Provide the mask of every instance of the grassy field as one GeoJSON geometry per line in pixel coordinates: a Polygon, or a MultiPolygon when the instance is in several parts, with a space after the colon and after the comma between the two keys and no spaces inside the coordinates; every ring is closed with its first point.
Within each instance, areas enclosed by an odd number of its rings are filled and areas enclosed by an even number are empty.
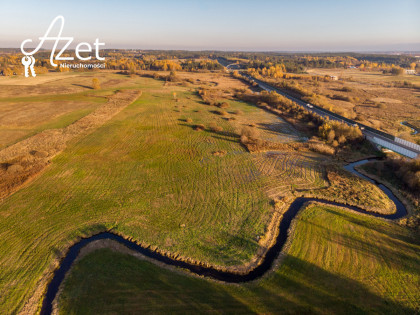
{"type": "Polygon", "coordinates": [[[22,85],[14,85],[15,82],[22,84],[26,82],[20,78],[0,78],[0,149],[47,129],[62,128],[87,115],[107,101],[106,96],[120,86],[134,85],[135,80],[122,77],[113,73],[106,73],[98,75],[103,89],[99,91],[91,89],[93,74],[86,73],[70,74],[51,73],[53,74],[42,75],[35,81],[28,80],[33,84],[22,85]]]}
{"type": "MultiPolygon", "coordinates": [[[[269,189],[287,194],[287,190],[322,188],[326,181],[321,160],[327,158],[314,154],[286,154],[281,158],[277,158],[271,171],[270,164],[247,152],[237,139],[242,125],[253,122],[263,135],[281,142],[296,141],[301,137],[295,130],[277,117],[251,105],[228,98],[227,116],[216,115],[214,106],[204,105],[196,93],[197,84],[170,85],[158,80],[105,73],[103,89],[95,93],[104,95],[117,89],[134,89],[143,91],[142,96],[101,127],[83,138],[72,141],[62,153],[54,158],[51,165],[29,185],[0,202],[0,313],[32,312],[40,302],[47,282],[60,257],[64,255],[69,245],[84,236],[108,229],[177,257],[222,266],[241,266],[254,258],[273,212],[269,189]],[[211,130],[195,131],[194,126],[201,123],[207,128],[211,122],[224,129],[218,133],[211,130]],[[285,173],[281,172],[282,164],[288,166],[285,173]],[[238,109],[242,115],[234,114],[238,109]]],[[[362,198],[355,200],[362,205],[366,200],[383,206],[382,196],[373,194],[360,183],[355,192],[362,198]]],[[[53,95],[47,93],[42,96],[32,95],[35,103],[58,98],[63,101],[77,94],[53,95]]],[[[341,196],[352,198],[353,192],[340,183],[332,188],[342,190],[341,196]]],[[[76,86],[84,90],[77,97],[91,97],[89,88],[76,86]]],[[[217,86],[228,85],[231,78],[221,77],[217,86]]],[[[64,91],[74,77],[61,81],[64,91]]],[[[64,124],[53,119],[46,123],[56,126],[64,124]]],[[[204,82],[201,74],[200,84],[212,85],[204,82]]],[[[212,76],[208,82],[216,82],[212,76]]]]}
{"type": "Polygon", "coordinates": [[[420,76],[410,75],[395,76],[387,74],[383,74],[378,71],[361,71],[358,69],[311,69],[307,72],[312,75],[334,75],[338,77],[339,81],[319,82],[313,82],[301,80],[296,80],[299,84],[312,91],[318,94],[326,96],[328,103],[332,105],[332,110],[339,113],[373,127],[414,142],[420,141],[420,135],[413,135],[411,129],[400,124],[405,120],[420,128],[420,76]]]}
{"type": "MultiPolygon", "coordinates": [[[[251,157],[233,136],[205,131],[195,131],[184,120],[189,117],[196,123],[206,124],[214,118],[227,131],[232,130],[228,121],[215,115],[195,99],[192,93],[180,88],[178,92],[179,102],[173,100],[171,89],[162,88],[162,82],[149,79],[141,79],[143,83],[138,86],[143,92],[143,96],[104,126],[71,146],[53,160],[53,164],[29,186],[12,195],[0,205],[0,235],[4,240],[1,245],[0,269],[1,277],[0,299],[2,311],[17,311],[29,299],[37,288],[43,288],[56,259],[64,253],[68,245],[80,236],[111,228],[120,233],[168,251],[211,263],[225,265],[241,264],[249,260],[258,247],[257,237],[263,234],[272,207],[262,189],[263,179],[257,175],[251,157]],[[215,150],[224,150],[228,153],[222,157],[212,155],[215,150]]],[[[251,114],[258,109],[238,102],[231,105],[251,114]]]]}
{"type": "Polygon", "coordinates": [[[106,98],[100,98],[77,94],[66,95],[65,99],[49,100],[42,97],[27,97],[15,99],[9,98],[4,98],[0,99],[0,148],[10,145],[30,136],[47,129],[60,128],[64,127],[89,114],[102,103],[106,102],[106,98]]]}
{"type": "Polygon", "coordinates": [[[66,282],[58,303],[60,314],[118,314],[139,313],[170,314],[201,313],[276,313],[365,314],[369,313],[392,314],[407,314],[419,311],[420,291],[418,284],[420,280],[420,243],[408,230],[391,223],[334,208],[313,206],[302,211],[297,219],[290,246],[281,265],[264,278],[252,283],[237,285],[227,285],[174,272],[136,258],[106,249],[96,251],[82,258],[73,268],[66,282]]]}

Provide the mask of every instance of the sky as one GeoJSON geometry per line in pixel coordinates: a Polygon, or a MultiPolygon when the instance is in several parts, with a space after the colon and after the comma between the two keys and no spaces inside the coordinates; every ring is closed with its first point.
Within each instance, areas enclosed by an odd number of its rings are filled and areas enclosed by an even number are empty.
{"type": "MultiPolygon", "coordinates": [[[[351,0],[299,0],[279,1],[220,0],[204,1],[182,0],[154,0],[142,1],[124,0],[56,1],[0,0],[0,48],[19,47],[22,41],[29,38],[38,43],[38,37],[43,36],[51,22],[58,15],[64,16],[65,22],[62,36],[74,37],[74,43],[86,42],[93,43],[96,38],[105,43],[105,48],[166,49],[209,50],[280,51],[420,51],[420,0],[351,0]]],[[[55,26],[54,35],[58,30],[58,25],[55,26]]]]}

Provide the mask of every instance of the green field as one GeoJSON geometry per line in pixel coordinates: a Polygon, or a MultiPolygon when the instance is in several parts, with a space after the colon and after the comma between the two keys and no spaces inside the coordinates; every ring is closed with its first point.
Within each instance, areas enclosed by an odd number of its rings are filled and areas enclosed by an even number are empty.
{"type": "Polygon", "coordinates": [[[300,314],[304,313],[365,314],[407,314],[419,311],[420,303],[419,273],[420,267],[420,243],[407,230],[392,223],[334,208],[313,206],[302,211],[298,217],[290,246],[281,265],[263,278],[252,283],[237,285],[228,285],[174,272],[142,260],[106,249],[98,250],[84,257],[72,268],[59,301],[60,314],[121,314],[144,313],[162,314],[229,313],[259,313],[268,314],[277,313],[300,314]]]}
{"type": "MultiPolygon", "coordinates": [[[[279,121],[277,117],[249,104],[229,99],[228,117],[233,117],[235,109],[244,112],[234,121],[214,113],[216,107],[204,105],[196,94],[195,88],[165,85],[162,81],[137,77],[133,79],[125,77],[128,83],[120,82],[118,89],[129,88],[143,90],[142,96],[98,129],[83,138],[70,141],[64,151],[53,159],[52,164],[34,181],[0,203],[0,313],[28,312],[38,305],[52,272],[70,245],[80,238],[108,229],[152,248],[177,257],[219,266],[243,266],[254,258],[260,246],[259,241],[265,233],[274,209],[271,195],[286,195],[296,189],[322,189],[327,183],[321,161],[326,158],[313,153],[289,152],[274,158],[251,154],[240,144],[238,136],[242,124],[262,121],[267,134],[273,135],[266,121],[279,121]],[[224,132],[194,131],[195,124],[209,125],[213,120],[224,132]],[[177,93],[178,102],[174,100],[173,92],[177,93]],[[226,154],[214,155],[222,150],[226,154]]],[[[190,307],[206,304],[212,307],[210,302],[224,292],[230,294],[220,300],[227,304],[240,301],[248,311],[271,312],[281,303],[299,310],[322,309],[335,298],[339,300],[328,306],[334,311],[351,304],[356,311],[368,297],[374,300],[371,305],[395,310],[399,304],[406,309],[412,308],[419,295],[412,288],[419,274],[418,255],[403,253],[404,249],[418,251],[407,231],[393,224],[354,215],[325,213],[324,217],[307,216],[314,211],[304,213],[302,218],[316,220],[317,224],[300,222],[297,230],[295,240],[283,267],[255,287],[251,285],[223,287],[212,282],[176,276],[181,283],[197,282],[197,292],[215,292],[202,300],[192,298],[199,293],[191,293],[190,307]],[[379,280],[366,280],[364,264],[377,267],[379,280]],[[386,253],[380,245],[381,237],[402,246],[386,253]],[[342,236],[326,239],[334,231],[354,234],[358,248],[353,248],[353,239],[342,236]],[[348,247],[348,255],[338,261],[337,253],[348,247]],[[382,280],[392,276],[393,291],[382,280]],[[364,257],[376,252],[373,263],[364,257]],[[357,271],[362,279],[353,279],[351,274],[357,271]],[[318,226],[322,223],[329,227],[325,231],[318,226]],[[379,228],[370,230],[365,227],[369,224],[379,228]],[[401,278],[406,267],[411,269],[401,278]],[[360,257],[353,251],[361,249],[360,257]],[[390,264],[395,264],[395,268],[387,269],[390,264]],[[410,287],[401,294],[403,287],[410,287]]],[[[89,259],[112,261],[115,265],[98,264],[97,268],[107,268],[122,278],[139,279],[134,273],[155,270],[155,266],[115,254],[99,252],[85,259],[86,265],[90,267],[89,259]],[[137,266],[125,275],[125,263],[137,266]]],[[[130,298],[133,283],[114,280],[98,277],[96,285],[118,281],[123,287],[114,292],[117,301],[130,298]],[[130,294],[125,295],[125,287],[130,294]]],[[[383,206],[383,196],[358,184],[359,203],[368,198],[383,206]]],[[[296,141],[299,137],[288,124],[282,123],[285,132],[276,131],[281,142],[296,141]]],[[[70,287],[63,296],[63,311],[76,306],[68,299],[78,297],[74,292],[84,288],[70,287]]],[[[157,275],[166,283],[175,275],[159,268],[157,275]]],[[[159,306],[161,297],[168,289],[154,293],[159,306]]],[[[330,187],[343,190],[340,196],[347,196],[342,184],[330,187]]],[[[81,308],[86,307],[86,301],[75,301],[81,308]]],[[[61,126],[64,122],[51,121],[51,126],[61,126]]],[[[95,297],[98,301],[108,298],[105,291],[103,297],[95,297]]],[[[90,278],[75,273],[74,277],[90,278]]],[[[105,88],[106,93],[117,89],[105,88]]],[[[56,96],[44,95],[46,100],[56,96]]]]}
{"type": "MultiPolygon", "coordinates": [[[[257,237],[263,234],[272,207],[262,189],[264,178],[257,176],[251,155],[247,153],[234,136],[217,134],[207,131],[195,131],[183,120],[189,116],[196,123],[207,123],[214,118],[227,132],[232,130],[228,121],[215,115],[197,100],[193,93],[183,90],[178,91],[179,103],[172,100],[172,89],[162,89],[161,82],[143,78],[143,96],[98,130],[70,146],[60,155],[56,157],[46,172],[29,186],[6,199],[0,206],[0,235],[3,240],[0,246],[0,293],[1,311],[16,312],[31,297],[36,289],[45,287],[45,281],[58,258],[63,255],[69,245],[80,237],[111,228],[118,233],[157,247],[164,251],[219,265],[239,265],[249,261],[258,247],[257,237]],[[223,157],[211,155],[214,150],[224,150],[228,153],[223,157]],[[161,88],[159,92],[154,91],[155,86],[161,88]]],[[[256,109],[240,102],[231,105],[252,114],[256,109]]]]}

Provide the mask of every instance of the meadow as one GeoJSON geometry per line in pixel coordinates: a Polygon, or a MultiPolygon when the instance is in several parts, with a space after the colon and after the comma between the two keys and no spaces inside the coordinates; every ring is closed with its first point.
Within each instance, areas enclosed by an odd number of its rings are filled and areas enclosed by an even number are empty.
{"type": "MultiPolygon", "coordinates": [[[[142,95],[111,119],[88,134],[70,141],[64,151],[54,157],[48,167],[30,183],[0,202],[0,313],[34,313],[39,309],[44,291],[53,271],[69,246],[81,238],[102,231],[109,230],[174,258],[236,270],[255,261],[276,208],[277,199],[306,194],[344,198],[363,207],[371,205],[390,211],[382,193],[372,185],[344,173],[330,177],[324,161],[331,162],[330,158],[311,152],[250,153],[239,141],[241,129],[252,123],[264,139],[281,143],[298,143],[303,139],[301,134],[279,117],[253,105],[233,99],[228,91],[222,99],[228,104],[225,115],[219,115],[215,106],[205,105],[196,92],[201,87],[229,90],[229,81],[243,89],[245,85],[225,75],[201,75],[200,80],[186,84],[170,84],[150,78],[105,73],[100,77],[102,89],[93,92],[87,84],[92,77],[80,79],[85,83],[74,87],[73,77],[60,82],[67,93],[59,94],[47,87],[42,95],[28,95],[28,99],[7,95],[4,102],[35,103],[54,99],[92,101],[95,96],[106,96],[117,91],[141,90],[142,95]]],[[[296,228],[294,239],[281,267],[258,284],[225,287],[219,284],[172,273],[152,265],[107,251],[96,252],[80,261],[80,273],[71,275],[59,306],[63,313],[84,312],[90,305],[93,312],[132,312],[138,304],[126,309],[115,301],[115,309],[100,309],[102,301],[112,295],[119,301],[140,294],[134,299],[142,301],[143,291],[136,291],[134,280],[149,274],[139,282],[147,286],[158,278],[164,281],[155,283],[155,298],[149,306],[163,307],[174,303],[173,299],[163,300],[165,294],[177,295],[173,287],[163,287],[171,282],[179,291],[188,286],[185,303],[195,307],[206,304],[209,310],[225,306],[210,305],[224,292],[222,300],[236,308],[240,300],[244,311],[273,312],[283,300],[284,308],[294,306],[296,310],[321,310],[328,304],[332,311],[353,305],[355,311],[377,307],[384,310],[413,309],[418,295],[413,285],[418,277],[418,248],[409,231],[395,224],[342,211],[317,207],[303,211],[296,228]],[[104,289],[100,287],[83,296],[77,294],[81,290],[107,284],[110,280],[126,287],[108,286],[117,290],[81,300],[104,289]],[[93,265],[110,271],[92,269],[88,272],[99,272],[105,277],[87,276],[84,272],[93,265]],[[377,268],[377,278],[366,280],[371,268],[377,268]],[[388,240],[402,247],[390,250],[388,240]],[[394,290],[384,281],[393,278],[394,290]],[[370,296],[372,304],[362,305],[370,296]],[[388,269],[384,261],[396,266],[388,269]],[[91,281],[84,286],[80,278],[91,281]],[[407,275],[402,283],[399,274],[407,275]],[[361,268],[368,262],[370,269],[361,268]],[[297,292],[302,301],[293,297],[297,292]],[[336,256],[344,251],[347,256],[336,256]]],[[[59,123],[53,118],[46,122],[50,128],[62,127],[73,121],[62,117],[59,123]]]]}
{"type": "Polygon", "coordinates": [[[90,113],[107,101],[107,96],[113,90],[124,82],[124,84],[131,84],[129,80],[122,80],[120,76],[111,73],[101,76],[101,91],[92,90],[92,80],[94,74],[85,73],[71,74],[52,73],[39,77],[35,80],[24,81],[27,78],[11,77],[0,77],[0,149],[4,148],[45,130],[65,127],[71,124],[90,113]]]}
{"type": "Polygon", "coordinates": [[[394,135],[408,140],[414,142],[420,141],[419,135],[414,135],[411,129],[400,123],[406,121],[420,129],[420,76],[412,75],[405,75],[395,76],[376,71],[362,71],[358,69],[311,69],[307,72],[312,75],[333,75],[338,77],[339,81],[321,82],[316,86],[311,86],[304,82],[299,82],[304,86],[309,87],[319,94],[326,96],[328,101],[337,112],[348,115],[349,118],[354,118],[375,128],[381,129],[394,135]]]}
{"type": "Polygon", "coordinates": [[[109,249],[100,249],[81,258],[73,267],[66,281],[58,303],[59,314],[121,314],[125,313],[184,314],[220,313],[263,314],[294,314],[298,313],[325,314],[413,314],[419,311],[420,290],[418,286],[420,262],[418,239],[407,230],[392,223],[334,208],[312,205],[301,212],[296,219],[289,247],[284,253],[280,265],[260,280],[244,284],[224,284],[174,271],[141,259],[109,249]]]}

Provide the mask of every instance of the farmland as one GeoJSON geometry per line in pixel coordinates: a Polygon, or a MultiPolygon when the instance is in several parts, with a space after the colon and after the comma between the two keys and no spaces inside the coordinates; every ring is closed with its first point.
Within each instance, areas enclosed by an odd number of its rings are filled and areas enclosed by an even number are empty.
{"type": "MultiPolygon", "coordinates": [[[[13,84],[2,90],[0,104],[32,117],[25,104],[43,104],[48,115],[44,120],[23,122],[18,128],[26,131],[15,135],[3,145],[18,145],[20,140],[47,129],[73,127],[96,110],[111,102],[114,95],[142,91],[141,96],[110,118],[87,133],[69,140],[62,152],[54,156],[46,168],[26,185],[0,202],[0,235],[4,241],[0,245],[0,313],[33,312],[39,308],[46,285],[69,246],[81,238],[102,231],[109,230],[173,258],[233,270],[242,270],[258,262],[258,253],[268,245],[264,241],[280,200],[286,205],[295,197],[302,195],[323,197],[389,213],[394,210],[385,195],[375,186],[345,172],[333,159],[310,151],[305,146],[303,135],[281,118],[260,108],[233,98],[231,89],[248,87],[224,73],[191,75],[190,81],[175,84],[136,75],[132,76],[106,72],[98,76],[102,89],[90,90],[92,75],[79,74],[81,84],[76,85],[77,76],[60,80],[54,88],[41,84],[39,90],[27,85],[28,96],[15,97],[13,84]],[[241,129],[252,124],[263,140],[292,146],[285,151],[249,153],[239,140],[241,129]],[[198,88],[211,89],[225,104],[225,115],[218,114],[219,108],[204,103],[197,93],[198,88]],[[54,102],[65,105],[56,113],[54,102]],[[72,107],[72,102],[84,104],[77,108],[72,107]]],[[[84,312],[89,305],[91,312],[131,312],[142,308],[131,299],[142,301],[144,295],[151,303],[147,306],[165,308],[186,285],[190,293],[178,301],[180,310],[190,304],[192,310],[205,304],[209,310],[243,309],[252,312],[272,312],[281,306],[298,311],[321,310],[328,304],[332,312],[352,308],[359,312],[376,308],[392,312],[399,309],[414,310],[419,296],[416,286],[419,267],[418,246],[410,230],[392,223],[340,210],[316,206],[303,210],[299,217],[282,265],[258,282],[239,286],[227,286],[163,269],[147,262],[106,250],[95,252],[79,261],[70,274],[57,308],[64,313],[84,312]],[[107,309],[101,309],[103,303],[91,304],[112,297],[118,300],[130,299],[126,307],[116,302],[107,309]],[[109,281],[123,283],[124,288],[116,286],[102,286],[109,281]],[[383,260],[393,262],[394,268],[381,264],[383,260]],[[149,287],[155,288],[152,298],[147,291],[149,287]],[[87,278],[86,272],[98,274],[87,278]],[[390,242],[399,249],[392,249],[390,242]]]]}

